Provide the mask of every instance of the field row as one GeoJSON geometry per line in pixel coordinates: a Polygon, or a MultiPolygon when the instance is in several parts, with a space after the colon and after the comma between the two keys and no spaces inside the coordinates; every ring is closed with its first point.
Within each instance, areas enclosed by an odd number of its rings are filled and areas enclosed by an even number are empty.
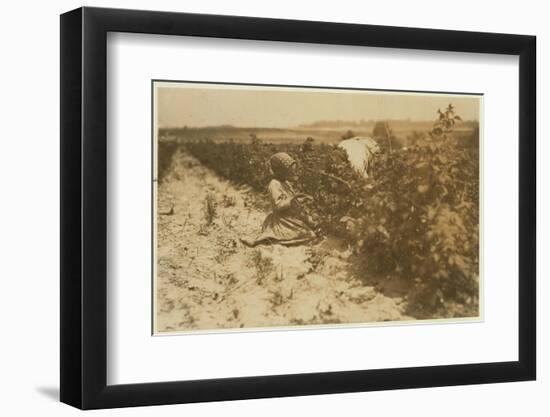
{"type": "Polygon", "coordinates": [[[385,146],[375,161],[373,175],[367,180],[359,176],[351,169],[343,151],[334,146],[307,141],[300,144],[266,144],[254,137],[249,143],[219,142],[205,140],[189,141],[184,144],[173,142],[159,142],[159,176],[160,180],[174,150],[180,146],[218,174],[238,184],[246,184],[263,193],[271,177],[268,161],[272,154],[283,151],[289,153],[298,163],[296,178],[293,182],[294,189],[313,196],[313,201],[305,208],[314,220],[321,235],[335,235],[346,239],[360,261],[360,266],[365,274],[407,277],[414,285],[413,298],[431,314],[434,310],[448,311],[469,309],[477,312],[479,280],[479,167],[476,137],[459,140],[451,135],[417,135],[413,145],[405,149],[390,151],[385,146]]]}

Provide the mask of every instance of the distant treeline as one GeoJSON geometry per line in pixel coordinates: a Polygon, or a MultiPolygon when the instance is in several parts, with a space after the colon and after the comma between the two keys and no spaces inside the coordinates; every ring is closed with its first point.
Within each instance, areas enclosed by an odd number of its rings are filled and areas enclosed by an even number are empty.
{"type": "MultiPolygon", "coordinates": [[[[288,143],[301,143],[308,138],[313,138],[317,144],[336,144],[344,138],[356,136],[377,136],[375,127],[386,124],[385,122],[372,122],[335,127],[322,126],[312,127],[286,128],[238,127],[228,125],[203,127],[160,128],[159,133],[159,141],[174,141],[182,143],[209,140],[217,143],[231,141],[238,143],[248,143],[252,140],[259,140],[265,143],[283,144],[288,143]]],[[[386,122],[392,135],[391,139],[395,147],[408,146],[417,136],[419,132],[426,132],[432,128],[433,122],[425,121],[394,120],[386,122]]],[[[463,136],[470,137],[472,132],[477,132],[479,125],[477,121],[466,121],[455,127],[455,136],[463,136]]],[[[331,122],[318,122],[322,123],[333,123],[331,122]]]]}
{"type": "MultiPolygon", "coordinates": [[[[320,128],[324,129],[329,128],[339,129],[346,128],[372,128],[379,120],[361,120],[357,121],[335,120],[322,120],[307,124],[300,125],[299,128],[320,128]]],[[[389,119],[384,121],[390,124],[393,129],[409,129],[414,126],[415,129],[422,130],[429,129],[434,122],[429,120],[423,121],[415,121],[408,119],[389,119]]],[[[461,128],[473,128],[478,125],[478,121],[472,120],[461,122],[461,128]]]]}
{"type": "MultiPolygon", "coordinates": [[[[304,124],[294,127],[260,127],[221,125],[198,127],[185,126],[177,127],[164,127],[159,129],[160,133],[169,134],[183,131],[198,132],[203,132],[207,131],[228,133],[241,131],[258,132],[265,132],[294,131],[299,132],[304,130],[319,129],[331,129],[338,130],[350,128],[368,129],[372,129],[374,125],[381,120],[362,120],[356,121],[334,120],[323,120],[308,124],[304,124]]],[[[424,121],[415,121],[407,119],[388,119],[382,121],[387,122],[393,129],[400,130],[425,130],[431,128],[433,121],[428,120],[424,121]]],[[[466,120],[461,122],[460,129],[472,129],[478,126],[479,122],[475,120],[466,120]]]]}

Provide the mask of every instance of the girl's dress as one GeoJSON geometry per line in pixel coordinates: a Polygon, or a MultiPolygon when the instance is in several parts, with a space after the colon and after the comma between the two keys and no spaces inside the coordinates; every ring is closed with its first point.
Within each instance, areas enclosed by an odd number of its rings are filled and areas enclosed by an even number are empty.
{"type": "Polygon", "coordinates": [[[256,238],[251,241],[245,242],[254,245],[265,243],[276,243],[289,246],[302,244],[315,238],[315,234],[308,225],[306,219],[291,204],[291,200],[296,194],[288,181],[280,181],[276,179],[272,179],[268,186],[268,190],[272,204],[273,210],[266,218],[262,226],[262,231],[256,238]]]}

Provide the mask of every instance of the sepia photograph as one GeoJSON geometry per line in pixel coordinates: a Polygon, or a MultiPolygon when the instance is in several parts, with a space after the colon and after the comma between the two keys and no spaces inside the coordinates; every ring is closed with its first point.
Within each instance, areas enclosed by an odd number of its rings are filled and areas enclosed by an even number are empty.
{"type": "Polygon", "coordinates": [[[153,272],[153,331],[155,335],[232,331],[298,329],[326,327],[481,321],[483,300],[481,268],[481,215],[482,193],[480,189],[483,119],[483,95],[470,93],[425,92],[169,81],[152,81],[152,114],[153,272]]]}

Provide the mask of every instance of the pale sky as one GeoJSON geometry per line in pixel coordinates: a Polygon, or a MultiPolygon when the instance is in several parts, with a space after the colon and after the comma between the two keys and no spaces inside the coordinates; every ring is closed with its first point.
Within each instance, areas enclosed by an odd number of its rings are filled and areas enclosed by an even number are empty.
{"type": "Polygon", "coordinates": [[[231,125],[239,127],[292,127],[324,120],[343,120],[347,121],[397,119],[425,120],[432,121],[436,119],[438,107],[442,110],[451,102],[455,108],[455,112],[465,120],[479,120],[481,97],[477,96],[413,93],[385,93],[370,91],[314,89],[182,83],[155,83],[157,95],[156,102],[159,127],[197,127],[223,125],[231,125]]]}

